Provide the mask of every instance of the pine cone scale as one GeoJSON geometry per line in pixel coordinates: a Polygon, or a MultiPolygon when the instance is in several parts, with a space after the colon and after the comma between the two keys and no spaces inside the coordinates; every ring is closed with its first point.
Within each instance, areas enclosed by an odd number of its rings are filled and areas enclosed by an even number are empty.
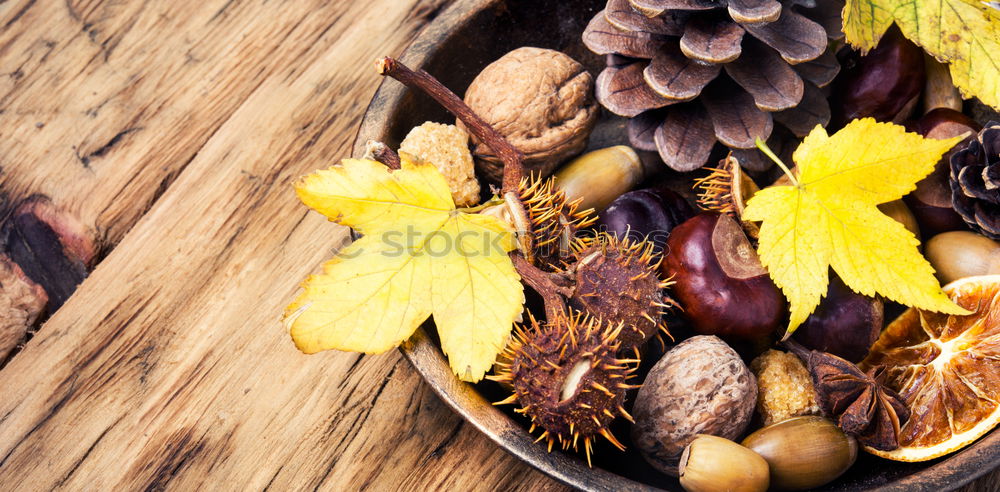
{"type": "Polygon", "coordinates": [[[695,62],[685,56],[677,46],[669,43],[651,60],[650,65],[644,70],[643,75],[647,84],[653,91],[666,98],[682,101],[686,101],[697,97],[707,85],[719,75],[722,66],[716,65],[706,65],[695,62]]]}
{"type": "Polygon", "coordinates": [[[713,64],[722,64],[732,62],[741,56],[741,43],[746,31],[736,23],[702,18],[697,18],[686,24],[680,43],[680,50],[686,57],[706,63],[713,64]]]}
{"type": "Polygon", "coordinates": [[[773,128],[773,123],[771,113],[761,111],[756,107],[753,97],[746,92],[736,90],[731,82],[727,83],[720,79],[718,83],[714,83],[705,91],[702,100],[714,127],[716,138],[724,144],[732,148],[747,149],[755,147],[756,139],[766,140],[770,135],[773,128]]]}
{"type": "Polygon", "coordinates": [[[637,62],[621,67],[608,67],[597,77],[595,94],[598,101],[611,112],[626,117],[634,117],[646,111],[674,104],[678,101],[662,97],[646,84],[642,74],[649,63],[637,62]]]}
{"type": "Polygon", "coordinates": [[[671,168],[681,172],[692,171],[698,168],[707,160],[716,141],[715,131],[710,118],[700,103],[689,103],[669,108],[665,117],[654,133],[655,146],[662,160],[671,168]]]}
{"type": "Polygon", "coordinates": [[[771,112],[784,110],[796,106],[803,98],[804,86],[802,79],[792,67],[781,61],[775,52],[753,42],[747,42],[748,56],[726,65],[726,71],[731,78],[752,96],[757,107],[762,110],[771,112]]]}
{"type": "Polygon", "coordinates": [[[817,58],[826,50],[828,43],[826,32],[821,25],[787,8],[776,22],[762,25],[745,25],[745,29],[758,39],[777,51],[788,64],[796,64],[810,61],[817,58]]]}
{"type": "Polygon", "coordinates": [[[774,0],[729,0],[728,10],[731,17],[737,22],[744,24],[753,24],[774,22],[778,19],[782,12],[782,5],[778,2],[774,0]]]}

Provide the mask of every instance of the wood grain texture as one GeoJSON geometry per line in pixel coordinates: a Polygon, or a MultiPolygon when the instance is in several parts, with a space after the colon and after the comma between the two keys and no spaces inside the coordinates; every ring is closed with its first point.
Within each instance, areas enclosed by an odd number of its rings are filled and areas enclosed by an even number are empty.
{"type": "Polygon", "coordinates": [[[369,2],[193,0],[115,2],[110,0],[0,0],[0,191],[13,200],[44,192],[97,231],[108,254],[75,294],[0,373],[0,490],[101,489],[326,489],[564,490],[561,486],[513,459],[448,410],[395,352],[374,357],[332,352],[307,357],[296,351],[277,319],[302,279],[345,240],[345,231],[299,205],[289,185],[294,178],[346,156],[362,113],[379,80],[368,64],[378,55],[398,53],[447,0],[373,0],[369,2]]]}

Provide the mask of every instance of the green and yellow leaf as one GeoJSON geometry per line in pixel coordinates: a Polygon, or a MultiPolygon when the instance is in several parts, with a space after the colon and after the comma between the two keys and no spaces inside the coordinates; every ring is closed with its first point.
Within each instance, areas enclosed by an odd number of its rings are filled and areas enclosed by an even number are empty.
{"type": "Polygon", "coordinates": [[[847,41],[864,52],[874,48],[885,31],[895,22],[904,35],[940,61],[949,64],[953,81],[965,97],[975,96],[988,105],[1000,109],[1000,12],[982,0],[847,0],[844,11],[843,26],[847,41]]]}
{"type": "Polygon", "coordinates": [[[818,125],[793,154],[798,171],[794,185],[773,186],[757,192],[748,202],[742,218],[749,221],[761,221],[758,252],[771,277],[789,300],[791,315],[787,335],[791,334],[816,309],[827,290],[830,267],[854,291],[870,296],[878,294],[900,303],[928,310],[957,314],[967,312],[948,299],[934,276],[934,270],[918,250],[919,241],[899,223],[881,213],[875,206],[900,198],[914,189],[917,181],[929,174],[943,154],[964,137],[942,140],[925,139],[891,123],[878,123],[869,118],[854,121],[831,137],[818,125]]]}
{"type": "Polygon", "coordinates": [[[515,247],[513,232],[508,225],[494,217],[457,211],[443,176],[433,165],[403,157],[401,169],[391,172],[379,162],[353,159],[305,177],[295,186],[301,201],[340,224],[348,225],[364,235],[324,265],[323,273],[311,276],[303,284],[304,291],[286,310],[285,319],[296,346],[306,354],[331,349],[372,353],[385,352],[405,340],[432,314],[444,349],[454,372],[464,381],[479,381],[491,367],[497,354],[504,348],[515,319],[520,315],[524,299],[522,285],[507,253],[515,247]]]}

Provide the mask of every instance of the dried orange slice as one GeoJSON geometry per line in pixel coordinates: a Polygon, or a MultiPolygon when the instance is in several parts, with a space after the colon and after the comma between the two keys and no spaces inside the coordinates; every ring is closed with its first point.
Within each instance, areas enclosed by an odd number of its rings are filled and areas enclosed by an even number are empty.
{"type": "Polygon", "coordinates": [[[882,451],[865,447],[866,451],[888,459],[903,461],[925,461],[956,451],[974,441],[994,428],[1000,421],[1000,275],[961,278],[944,287],[944,291],[959,305],[974,312],[964,316],[949,315],[910,308],[886,328],[861,365],[863,369],[878,366],[885,366],[885,384],[903,397],[911,412],[911,417],[901,428],[899,449],[882,451]]]}

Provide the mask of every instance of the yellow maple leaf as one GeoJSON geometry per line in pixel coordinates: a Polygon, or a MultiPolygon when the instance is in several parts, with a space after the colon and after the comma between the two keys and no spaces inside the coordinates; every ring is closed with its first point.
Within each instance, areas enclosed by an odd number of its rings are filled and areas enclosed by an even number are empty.
{"type": "Polygon", "coordinates": [[[305,176],[295,186],[302,202],[331,219],[364,234],[323,266],[323,273],[306,278],[303,292],[285,311],[285,320],[296,346],[306,354],[331,349],[369,353],[385,352],[406,340],[432,313],[444,351],[454,372],[464,381],[480,381],[508,340],[514,319],[520,315],[524,301],[523,287],[507,253],[515,247],[513,232],[507,224],[494,217],[457,211],[444,176],[432,165],[403,155],[401,169],[391,172],[382,164],[371,160],[346,159],[340,165],[305,176]]]}
{"type": "Polygon", "coordinates": [[[981,0],[847,0],[843,17],[843,28],[848,42],[865,52],[875,47],[885,31],[895,22],[904,35],[940,61],[949,64],[953,81],[966,98],[976,96],[983,102],[995,108],[1000,108],[1000,12],[981,0]]]}
{"type": "Polygon", "coordinates": [[[791,314],[787,337],[816,309],[827,290],[830,266],[853,291],[869,296],[879,294],[903,304],[929,310],[955,314],[967,314],[943,293],[931,266],[917,249],[919,242],[903,225],[879,211],[875,205],[898,199],[915,188],[916,182],[929,174],[943,154],[961,140],[962,136],[946,140],[926,139],[899,126],[867,118],[853,121],[831,137],[818,125],[804,140],[792,156],[798,169],[798,177],[786,170],[793,179],[793,185],[769,187],[756,193],[748,202],[742,218],[749,221],[761,221],[758,252],[771,277],[789,299],[791,314]]]}

